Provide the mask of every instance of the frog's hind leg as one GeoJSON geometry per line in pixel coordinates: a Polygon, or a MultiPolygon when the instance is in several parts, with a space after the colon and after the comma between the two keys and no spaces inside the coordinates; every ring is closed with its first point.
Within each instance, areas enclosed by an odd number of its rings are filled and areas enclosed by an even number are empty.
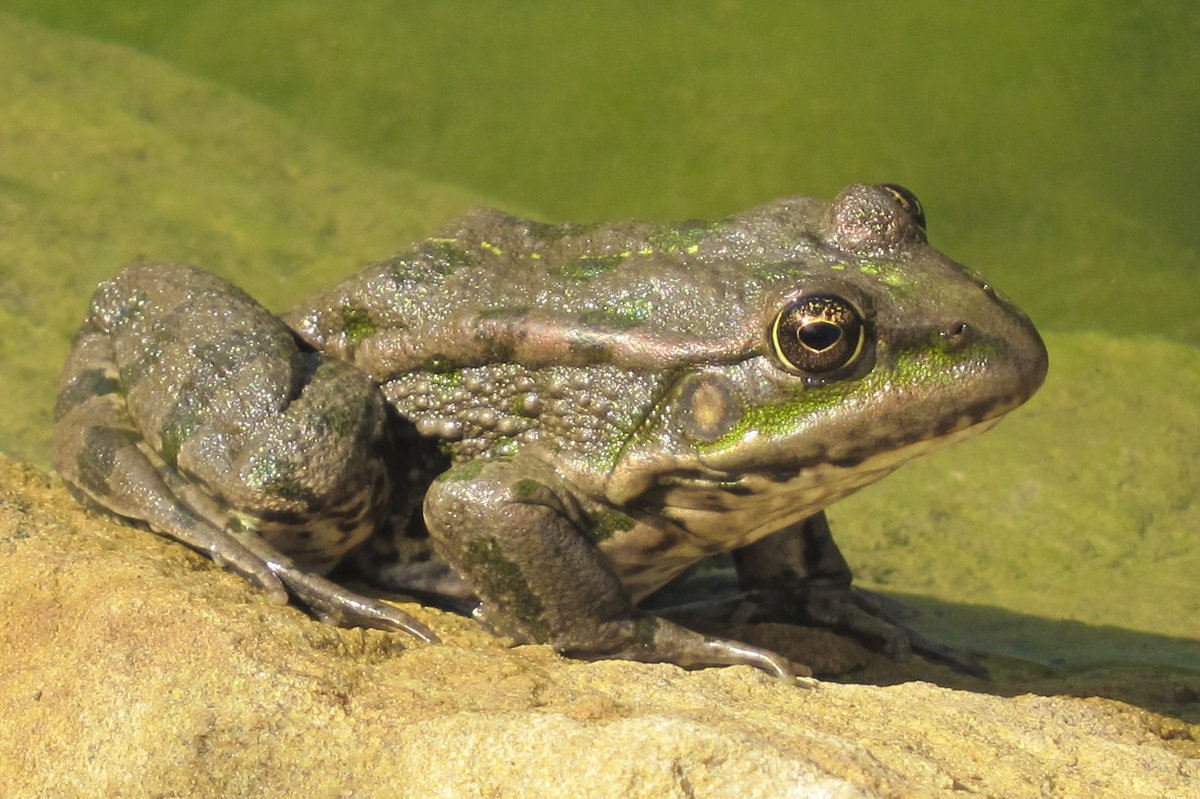
{"type": "Polygon", "coordinates": [[[405,612],[386,603],[351,591],[324,577],[289,566],[272,566],[273,570],[297,599],[311,610],[322,622],[345,627],[365,627],[390,631],[403,631],[425,642],[438,643],[440,639],[423,624],[405,612]]]}
{"type": "Polygon", "coordinates": [[[931,640],[909,627],[904,617],[912,613],[899,603],[852,585],[852,573],[832,537],[825,512],[819,513],[734,552],[745,615],[751,620],[767,620],[827,627],[850,635],[898,660],[907,660],[915,652],[967,675],[985,677],[988,670],[970,656],[931,640]]]}
{"type": "Polygon", "coordinates": [[[157,532],[176,539],[225,564],[267,592],[274,602],[286,603],[286,590],[267,563],[227,532],[219,529],[177,500],[164,481],[161,459],[151,451],[126,409],[108,336],[85,325],[71,353],[56,407],[53,450],[56,469],[76,497],[122,517],[144,522],[157,532]]]}
{"type": "Polygon", "coordinates": [[[55,446],[59,456],[56,466],[75,495],[114,514],[146,523],[153,530],[209,555],[217,563],[228,567],[262,589],[278,604],[287,604],[290,593],[323,622],[349,627],[358,626],[405,632],[423,641],[438,642],[436,635],[409,614],[383,602],[352,592],[321,576],[296,568],[292,562],[251,531],[235,533],[216,525],[179,500],[169,488],[135,428],[121,419],[122,413],[117,409],[102,418],[94,413],[104,397],[95,398],[84,425],[60,421],[59,430],[64,439],[79,443],[73,447],[55,446]]]}
{"type": "Polygon", "coordinates": [[[150,448],[131,416],[119,388],[119,375],[113,359],[111,339],[104,333],[85,323],[70,354],[55,413],[56,421],[53,446],[55,466],[73,494],[85,504],[147,525],[153,530],[199,550],[267,592],[272,601],[285,605],[291,593],[321,620],[346,626],[362,626],[406,632],[424,641],[437,641],[436,636],[412,616],[383,602],[351,592],[322,577],[296,568],[292,561],[250,530],[236,531],[219,522],[220,515],[150,448]]]}

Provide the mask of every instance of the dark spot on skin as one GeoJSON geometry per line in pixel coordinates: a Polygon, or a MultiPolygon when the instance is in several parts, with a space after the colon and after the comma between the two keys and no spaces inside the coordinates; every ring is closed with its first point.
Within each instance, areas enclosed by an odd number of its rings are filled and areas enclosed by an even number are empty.
{"type": "Polygon", "coordinates": [[[617,510],[609,510],[602,513],[595,518],[592,528],[588,531],[592,540],[598,543],[608,539],[618,532],[623,532],[631,530],[636,526],[636,521],[631,517],[617,510]]]}
{"type": "Polygon", "coordinates": [[[296,511],[280,510],[264,510],[253,513],[255,517],[264,522],[269,522],[281,525],[294,526],[299,526],[308,522],[311,518],[310,514],[296,511]]]}
{"type": "Polygon", "coordinates": [[[829,459],[825,462],[838,467],[847,468],[857,466],[873,454],[878,452],[888,450],[877,450],[873,448],[857,448],[837,457],[829,459]]]}
{"type": "Polygon", "coordinates": [[[427,241],[422,244],[422,249],[425,254],[432,257],[434,261],[441,269],[442,274],[449,274],[460,268],[474,266],[479,263],[479,259],[466,250],[449,241],[435,241],[427,241]]]}
{"type": "Polygon", "coordinates": [[[542,404],[537,394],[531,392],[527,392],[514,396],[511,406],[511,410],[514,415],[529,418],[536,418],[541,412],[542,408],[542,404]]]}
{"type": "Polygon", "coordinates": [[[493,338],[488,343],[486,350],[485,358],[491,363],[508,363],[513,361],[516,349],[513,341],[505,338],[493,338]]]}
{"type": "Polygon", "coordinates": [[[363,499],[358,501],[348,508],[343,511],[338,515],[343,518],[356,520],[359,518],[366,508],[366,500],[363,499]]]}
{"type": "Polygon", "coordinates": [[[939,437],[947,434],[953,431],[960,422],[962,417],[958,415],[948,415],[937,420],[930,437],[939,437]]]}
{"type": "Polygon", "coordinates": [[[297,532],[296,535],[299,541],[307,542],[312,540],[315,534],[309,529],[304,529],[297,532]]]}
{"type": "Polygon", "coordinates": [[[478,477],[482,472],[485,466],[485,462],[480,459],[475,459],[452,467],[441,473],[436,479],[439,482],[451,482],[472,480],[478,477]]]}
{"type": "Polygon", "coordinates": [[[140,381],[141,377],[145,374],[150,362],[149,358],[135,358],[135,359],[121,362],[118,367],[119,378],[119,382],[128,389],[132,389],[140,381]]]}
{"type": "Polygon", "coordinates": [[[347,407],[329,409],[320,417],[323,424],[332,432],[340,436],[344,436],[353,432],[358,426],[360,419],[359,415],[347,407]]]}
{"type": "Polygon", "coordinates": [[[670,552],[677,548],[679,542],[678,536],[669,532],[664,532],[661,538],[653,544],[641,550],[644,555],[649,556],[654,556],[670,552]]]}
{"type": "Polygon", "coordinates": [[[348,519],[337,522],[337,527],[338,531],[343,534],[343,538],[344,538],[356,532],[361,527],[361,522],[356,519],[348,519]]]}
{"type": "Polygon", "coordinates": [[[649,237],[649,241],[655,248],[669,252],[684,251],[719,233],[722,223],[697,220],[692,220],[678,224],[665,226],[653,232],[649,237]]]}
{"type": "Polygon", "coordinates": [[[78,374],[69,381],[58,394],[54,411],[54,421],[58,421],[74,408],[92,398],[112,394],[118,392],[120,387],[118,381],[111,377],[107,376],[103,370],[95,369],[82,372],[78,374]]]}
{"type": "Polygon", "coordinates": [[[200,427],[202,423],[203,412],[195,408],[181,403],[174,406],[164,417],[162,427],[159,434],[161,442],[161,455],[166,463],[173,468],[177,467],[178,454],[181,447],[200,427]]]}
{"type": "Polygon", "coordinates": [[[965,408],[957,415],[952,415],[939,419],[932,437],[937,437],[954,432],[965,427],[964,420],[972,426],[986,419],[998,403],[991,401],[980,401],[965,408]]]}
{"type": "Polygon", "coordinates": [[[314,503],[316,498],[312,491],[297,479],[282,476],[269,482],[265,488],[270,493],[278,497],[308,504],[314,503]]]}
{"type": "Polygon", "coordinates": [[[298,470],[297,464],[292,461],[280,458],[264,457],[253,462],[247,484],[258,486],[259,490],[268,495],[310,505],[315,503],[316,497],[310,488],[304,484],[296,474],[298,470]]]}
{"type": "Polygon", "coordinates": [[[420,368],[423,371],[441,375],[455,374],[461,370],[462,365],[452,358],[442,354],[434,354],[425,359],[420,368]]]}
{"type": "Polygon", "coordinates": [[[519,619],[522,629],[538,643],[548,643],[551,638],[551,631],[544,618],[544,606],[525,581],[519,566],[505,557],[497,539],[493,537],[482,537],[471,540],[467,548],[465,568],[469,575],[471,584],[479,588],[478,594],[511,612],[519,619]]]}
{"type": "Polygon", "coordinates": [[[596,365],[608,363],[612,360],[612,353],[609,346],[606,342],[585,335],[581,335],[572,339],[569,345],[570,352],[584,365],[596,365]]]}
{"type": "Polygon", "coordinates": [[[653,647],[658,632],[660,627],[660,622],[656,617],[647,615],[637,618],[635,626],[635,631],[630,644],[636,647],[653,647]]]}
{"type": "Polygon", "coordinates": [[[115,467],[117,455],[123,448],[135,446],[141,440],[137,433],[128,429],[109,427],[91,427],[85,434],[83,444],[78,453],[76,463],[79,481],[86,489],[95,495],[103,497],[111,493],[108,482],[115,467]]]}
{"type": "Polygon", "coordinates": [[[515,495],[520,498],[527,498],[533,496],[542,489],[542,484],[536,480],[530,479],[522,479],[513,485],[513,491],[515,495]]]}
{"type": "Polygon", "coordinates": [[[608,272],[621,263],[622,257],[617,255],[609,256],[584,256],[561,264],[552,271],[555,275],[564,279],[578,281],[586,281],[608,272]]]}
{"type": "Polygon", "coordinates": [[[351,345],[356,345],[376,332],[376,326],[371,319],[367,310],[362,308],[344,307],[342,311],[342,318],[343,328],[351,345]]]}
{"type": "Polygon", "coordinates": [[[244,351],[238,336],[231,334],[228,339],[219,344],[213,343],[195,345],[191,349],[191,354],[196,360],[211,365],[210,373],[223,374],[231,373],[241,368],[242,362],[240,354],[244,351]]]}
{"type": "Polygon", "coordinates": [[[594,310],[582,314],[578,319],[580,326],[595,328],[606,331],[623,331],[635,327],[641,323],[641,319],[635,316],[610,310],[594,310]]]}
{"type": "Polygon", "coordinates": [[[339,536],[333,545],[338,546],[344,545],[349,540],[356,535],[360,528],[359,524],[338,524],[338,530],[339,536]]]}

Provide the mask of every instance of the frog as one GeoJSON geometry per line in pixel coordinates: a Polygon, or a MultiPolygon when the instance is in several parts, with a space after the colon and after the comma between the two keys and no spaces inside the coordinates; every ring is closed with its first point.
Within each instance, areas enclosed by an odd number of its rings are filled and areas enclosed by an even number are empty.
{"type": "Polygon", "coordinates": [[[706,560],[732,558],[736,604],[743,618],[833,627],[903,660],[915,652],[969,670],[975,662],[917,633],[879,597],[858,587],[830,531],[825,508],[919,456],[984,432],[1035,393],[1049,368],[1046,348],[1028,316],[985,279],[929,244],[925,210],[913,192],[896,184],[853,184],[830,200],[789,196],[716,221],[550,224],[478,208],[398,254],[375,263],[277,316],[222,277],[175,263],[137,262],[97,288],[64,367],[55,413],[54,458],[57,471],[76,498],[204,552],[283,603],[293,599],[326,623],[384,629],[436,644],[438,635],[395,603],[349,589],[330,573],[350,567],[390,590],[454,603],[515,644],[545,644],[570,657],[671,663],[688,668],[745,664],[788,680],[804,665],[764,647],[692,629],[652,601],[706,560]]]}

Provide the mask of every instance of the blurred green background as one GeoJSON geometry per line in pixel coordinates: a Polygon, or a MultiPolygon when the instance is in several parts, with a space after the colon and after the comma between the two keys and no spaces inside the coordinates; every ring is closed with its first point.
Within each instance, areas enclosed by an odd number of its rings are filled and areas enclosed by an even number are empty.
{"type": "MultiPolygon", "coordinates": [[[[1046,661],[1135,656],[1200,667],[1200,409],[1200,158],[1200,6],[1187,2],[1047,2],[1022,4],[718,2],[387,2],[380,0],[156,3],[7,0],[0,15],[0,349],[0,451],[47,465],[51,407],[59,366],[94,285],[137,257],[197,263],[222,273],[277,309],[428,232],[472,204],[487,203],[550,220],[718,217],[786,193],[830,197],[850,182],[900,182],[925,203],[934,244],[981,271],[1029,312],[1051,345],[1051,379],[1042,393],[987,438],[916,464],[833,509],[838,538],[867,584],[1029,616],[1047,624],[1016,636],[1005,650],[1046,661]],[[1052,620],[1066,618],[1098,629],[1068,653],[1052,620]]],[[[964,640],[988,630],[951,622],[945,636],[964,640]]]]}

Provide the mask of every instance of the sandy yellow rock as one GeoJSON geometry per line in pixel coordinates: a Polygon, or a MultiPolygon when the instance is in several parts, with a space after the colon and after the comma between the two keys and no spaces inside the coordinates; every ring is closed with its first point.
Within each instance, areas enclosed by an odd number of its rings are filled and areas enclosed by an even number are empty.
{"type": "Polygon", "coordinates": [[[1193,726],[1117,702],[1028,695],[1010,699],[918,681],[884,687],[823,682],[811,690],[785,685],[747,667],[686,672],[673,666],[567,660],[542,647],[506,648],[465,619],[409,606],[446,640],[437,646],[375,631],[339,630],[318,624],[294,608],[270,605],[261,593],[176,543],[76,508],[55,478],[19,462],[0,458],[0,777],[4,797],[301,796],[914,797],[959,796],[964,791],[1004,797],[1199,796],[1200,768],[1193,726]]]}

